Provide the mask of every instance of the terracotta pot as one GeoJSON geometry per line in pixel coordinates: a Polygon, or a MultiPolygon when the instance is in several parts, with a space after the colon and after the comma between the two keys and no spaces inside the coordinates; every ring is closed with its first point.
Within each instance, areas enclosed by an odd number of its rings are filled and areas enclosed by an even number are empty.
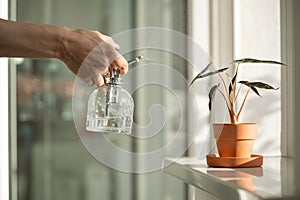
{"type": "Polygon", "coordinates": [[[255,140],[257,135],[258,125],[253,123],[230,124],[219,124],[215,123],[214,125],[213,123],[214,136],[217,142],[217,146],[220,157],[237,157],[250,158],[255,140]]]}

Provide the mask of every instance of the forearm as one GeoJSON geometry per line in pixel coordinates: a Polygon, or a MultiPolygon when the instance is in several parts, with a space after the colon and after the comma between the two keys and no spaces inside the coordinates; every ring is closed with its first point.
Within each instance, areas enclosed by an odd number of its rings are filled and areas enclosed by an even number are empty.
{"type": "Polygon", "coordinates": [[[108,70],[108,66],[114,65],[117,66],[122,74],[126,73],[128,69],[127,61],[116,50],[119,46],[109,37],[97,31],[74,29],[58,26],[26,23],[16,22],[0,19],[0,57],[12,57],[35,58],[57,58],[64,62],[71,71],[78,76],[89,85],[101,85],[105,82],[100,74],[105,74],[108,70]],[[82,73],[78,74],[80,67],[82,73]],[[85,60],[85,64],[82,64],[85,60]]]}
{"type": "Polygon", "coordinates": [[[67,28],[48,25],[36,25],[28,23],[15,22],[6,20],[0,19],[0,57],[14,57],[37,58],[61,58],[62,50],[63,47],[62,42],[62,38],[67,28]]]}

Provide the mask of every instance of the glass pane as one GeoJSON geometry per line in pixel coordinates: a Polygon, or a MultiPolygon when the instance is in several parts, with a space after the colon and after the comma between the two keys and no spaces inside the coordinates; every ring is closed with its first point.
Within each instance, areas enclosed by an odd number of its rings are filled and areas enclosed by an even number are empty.
{"type": "MultiPolygon", "coordinates": [[[[124,200],[139,199],[184,199],[186,195],[185,190],[185,184],[180,181],[165,174],[159,170],[151,173],[138,175],[117,171],[108,167],[97,160],[85,149],[78,136],[74,125],[72,109],[72,98],[73,86],[75,77],[60,61],[49,59],[20,59],[17,65],[17,160],[18,164],[17,173],[17,193],[18,200],[37,200],[41,199],[48,200],[69,200],[120,199],[124,200]]],[[[91,0],[87,1],[73,0],[33,0],[23,1],[19,0],[17,4],[17,20],[35,23],[46,23],[84,29],[97,30],[107,35],[111,35],[134,28],[149,26],[170,28],[183,33],[186,33],[186,2],[175,0],[136,1],[130,0],[91,0]]],[[[177,129],[179,117],[170,92],[166,91],[162,87],[148,86],[136,91],[133,95],[139,112],[135,112],[135,121],[142,124],[147,122],[148,107],[156,103],[164,106],[168,109],[174,107],[170,122],[161,130],[160,135],[147,142],[143,140],[134,140],[122,137],[122,139],[113,136],[112,141],[128,151],[137,152],[152,151],[167,143],[167,137],[172,136],[172,130],[177,129]]],[[[181,75],[186,76],[186,64],[184,59],[170,53],[152,49],[149,53],[153,62],[165,64],[174,67],[181,75]]],[[[187,96],[182,83],[169,77],[169,80],[182,96],[187,96]]],[[[128,60],[143,51],[134,51],[125,55],[128,60]]],[[[185,148],[185,139],[183,139],[182,144],[179,148],[185,148]]],[[[186,121],[182,122],[182,125],[186,131],[186,121]]],[[[135,85],[135,80],[131,80],[132,84],[135,85]]]]}

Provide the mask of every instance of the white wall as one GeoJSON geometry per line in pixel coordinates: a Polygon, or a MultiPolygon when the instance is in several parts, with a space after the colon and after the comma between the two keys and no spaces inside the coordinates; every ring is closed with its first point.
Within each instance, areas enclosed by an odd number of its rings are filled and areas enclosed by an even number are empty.
{"type": "MultiPolygon", "coordinates": [[[[234,0],[234,57],[237,59],[248,57],[281,61],[280,18],[280,0],[234,0]]],[[[274,91],[268,90],[259,90],[262,98],[251,92],[241,115],[241,122],[254,122],[259,124],[259,130],[258,135],[253,152],[267,156],[278,156],[282,155],[281,148],[281,90],[274,91]]],[[[281,67],[277,65],[250,64],[252,65],[243,65],[240,69],[240,80],[259,81],[268,83],[276,87],[280,87],[281,81],[281,67]]]]}
{"type": "MultiPolygon", "coordinates": [[[[189,140],[193,140],[193,144],[189,150],[189,156],[195,156],[200,158],[204,158],[211,148],[210,128],[209,124],[207,124],[210,114],[206,103],[202,103],[207,101],[207,89],[205,84],[195,82],[194,87],[196,84],[196,91],[193,97],[189,98],[189,105],[195,105],[189,107],[189,119],[197,118],[199,120],[189,120],[189,140]],[[194,130],[190,127],[195,127],[195,123],[199,123],[198,129],[194,130]],[[195,131],[197,131],[195,139],[194,137],[195,131]],[[198,99],[194,99],[195,96],[198,99]]],[[[210,15],[209,0],[189,0],[189,8],[191,11],[189,17],[189,30],[188,35],[193,38],[193,41],[199,45],[208,55],[210,51],[210,21],[209,19],[210,15]]],[[[188,70],[190,71],[188,79],[191,80],[200,72],[194,69],[193,70],[191,66],[188,70]]],[[[196,64],[199,55],[198,49],[193,49],[192,56],[196,64]]],[[[203,66],[193,66],[199,68],[200,71],[203,66]]]]}

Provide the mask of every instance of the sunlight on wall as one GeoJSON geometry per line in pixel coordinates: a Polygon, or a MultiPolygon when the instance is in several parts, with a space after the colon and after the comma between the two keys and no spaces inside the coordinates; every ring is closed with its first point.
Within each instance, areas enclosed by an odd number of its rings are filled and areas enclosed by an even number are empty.
{"type": "MultiPolygon", "coordinates": [[[[262,59],[268,59],[280,61],[281,57],[280,46],[280,0],[235,0],[234,14],[235,18],[234,25],[235,28],[234,33],[234,54],[236,59],[247,57],[262,59]]],[[[281,100],[281,94],[280,90],[274,91],[258,90],[261,94],[262,98],[258,97],[253,92],[249,97],[246,103],[244,111],[241,116],[241,122],[254,122],[259,124],[259,130],[257,139],[254,148],[254,153],[258,153],[264,155],[277,156],[281,155],[281,100]]],[[[280,86],[281,76],[281,70],[280,66],[253,64],[251,65],[245,65],[241,68],[240,80],[261,81],[268,83],[273,86],[278,87],[280,86]]]]}

